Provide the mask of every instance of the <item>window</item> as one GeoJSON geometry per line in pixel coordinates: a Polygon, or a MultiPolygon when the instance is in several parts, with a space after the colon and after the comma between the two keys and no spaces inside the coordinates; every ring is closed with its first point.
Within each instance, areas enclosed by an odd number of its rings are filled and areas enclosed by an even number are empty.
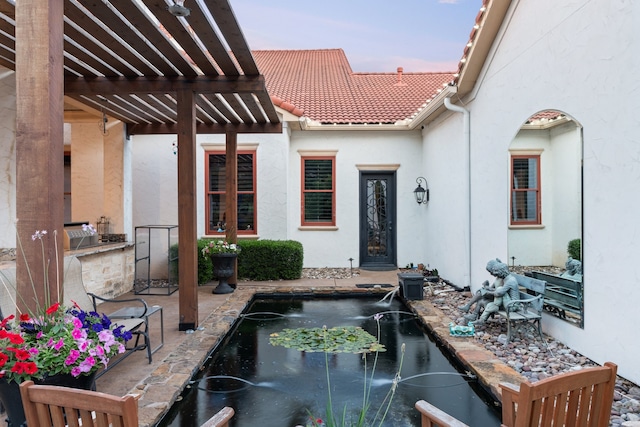
{"type": "Polygon", "coordinates": [[[540,155],[528,156],[512,156],[511,165],[512,174],[511,195],[511,225],[541,224],[540,187],[540,155]]]}
{"type": "MultiPolygon", "coordinates": [[[[224,233],[226,228],[225,212],[226,208],[225,200],[226,188],[226,154],[217,152],[206,152],[206,196],[208,201],[206,215],[207,219],[206,234],[213,234],[224,233]]],[[[238,226],[238,234],[256,234],[255,210],[256,202],[255,167],[255,152],[238,151],[238,204],[237,208],[238,226]]]]}
{"type": "Polygon", "coordinates": [[[303,226],[335,226],[335,157],[302,157],[302,215],[301,222],[303,226]]]}

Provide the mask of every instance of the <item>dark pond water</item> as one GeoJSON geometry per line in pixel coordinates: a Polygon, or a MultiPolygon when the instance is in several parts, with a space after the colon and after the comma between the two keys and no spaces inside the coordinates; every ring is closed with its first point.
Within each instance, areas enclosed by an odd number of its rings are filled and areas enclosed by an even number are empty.
{"type": "Polygon", "coordinates": [[[420,426],[419,414],[414,407],[416,400],[424,399],[472,426],[500,425],[500,416],[492,402],[488,402],[474,378],[458,370],[429,336],[411,312],[398,300],[379,302],[378,298],[349,298],[283,299],[255,299],[225,342],[214,352],[203,370],[161,423],[162,427],[196,427],[225,406],[232,406],[236,413],[230,425],[240,427],[292,427],[306,424],[311,413],[316,418],[325,419],[328,394],[326,362],[329,367],[330,390],[335,414],[340,415],[346,407],[347,417],[363,406],[365,371],[369,383],[374,357],[371,353],[365,362],[361,355],[312,353],[272,346],[269,342],[270,335],[285,328],[349,326],[360,326],[374,336],[378,337],[378,326],[373,316],[377,313],[384,313],[380,321],[380,341],[388,351],[380,352],[370,390],[370,408],[367,414],[372,419],[390,390],[393,379],[402,361],[401,378],[383,426],[420,426]],[[406,351],[403,358],[401,348],[404,342],[406,351]]]}

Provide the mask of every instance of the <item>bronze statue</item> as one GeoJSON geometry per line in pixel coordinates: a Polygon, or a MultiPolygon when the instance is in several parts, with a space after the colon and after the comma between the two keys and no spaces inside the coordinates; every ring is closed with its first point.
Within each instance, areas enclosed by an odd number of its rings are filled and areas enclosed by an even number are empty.
{"type": "Polygon", "coordinates": [[[561,274],[560,277],[564,277],[579,281],[582,281],[582,273],[583,275],[582,265],[581,261],[573,259],[572,257],[568,257],[568,259],[565,264],[566,271],[561,274]]]}
{"type": "Polygon", "coordinates": [[[490,286],[488,281],[485,281],[480,289],[476,292],[472,298],[466,305],[458,307],[461,311],[469,311],[472,304],[476,303],[476,307],[473,313],[465,315],[465,319],[473,321],[474,325],[478,325],[484,323],[492,313],[496,312],[503,307],[503,303],[520,298],[517,280],[509,271],[507,264],[503,263],[497,258],[488,262],[486,268],[489,273],[496,278],[490,286]]]}

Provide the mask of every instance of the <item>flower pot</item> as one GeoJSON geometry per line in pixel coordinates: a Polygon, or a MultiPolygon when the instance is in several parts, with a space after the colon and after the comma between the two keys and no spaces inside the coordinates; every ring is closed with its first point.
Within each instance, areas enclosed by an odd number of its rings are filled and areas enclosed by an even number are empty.
{"type": "MultiPolygon", "coordinates": [[[[22,427],[26,426],[26,421],[19,388],[19,384],[13,381],[8,383],[4,378],[0,378],[0,400],[7,416],[6,422],[8,427],[22,427]]],[[[82,375],[78,377],[74,377],[70,374],[61,374],[43,378],[45,379],[33,381],[38,384],[63,386],[88,390],[93,389],[97,372],[95,371],[88,375],[82,375]]]]}
{"type": "Polygon", "coordinates": [[[219,282],[216,288],[211,292],[217,294],[224,294],[233,292],[235,289],[228,284],[228,279],[233,276],[235,269],[235,261],[237,257],[237,253],[218,253],[210,255],[213,267],[213,273],[218,278],[219,282]]]}

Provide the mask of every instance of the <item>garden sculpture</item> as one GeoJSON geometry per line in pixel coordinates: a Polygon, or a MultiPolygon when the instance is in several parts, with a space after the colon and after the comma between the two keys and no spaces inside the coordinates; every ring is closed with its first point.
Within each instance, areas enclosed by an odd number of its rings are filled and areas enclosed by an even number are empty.
{"type": "Polygon", "coordinates": [[[510,273],[507,265],[496,258],[495,260],[490,260],[487,264],[486,269],[495,279],[491,286],[487,280],[467,304],[458,308],[463,311],[469,311],[474,302],[476,306],[473,313],[466,314],[465,319],[473,321],[474,325],[478,325],[484,323],[492,313],[496,312],[503,307],[503,303],[513,300],[518,299],[519,295],[518,284],[516,278],[510,273]]]}
{"type": "Polygon", "coordinates": [[[582,276],[583,272],[582,265],[581,261],[571,258],[573,257],[569,257],[565,264],[566,271],[561,274],[560,277],[570,278],[578,281],[582,281],[582,276]]]}

